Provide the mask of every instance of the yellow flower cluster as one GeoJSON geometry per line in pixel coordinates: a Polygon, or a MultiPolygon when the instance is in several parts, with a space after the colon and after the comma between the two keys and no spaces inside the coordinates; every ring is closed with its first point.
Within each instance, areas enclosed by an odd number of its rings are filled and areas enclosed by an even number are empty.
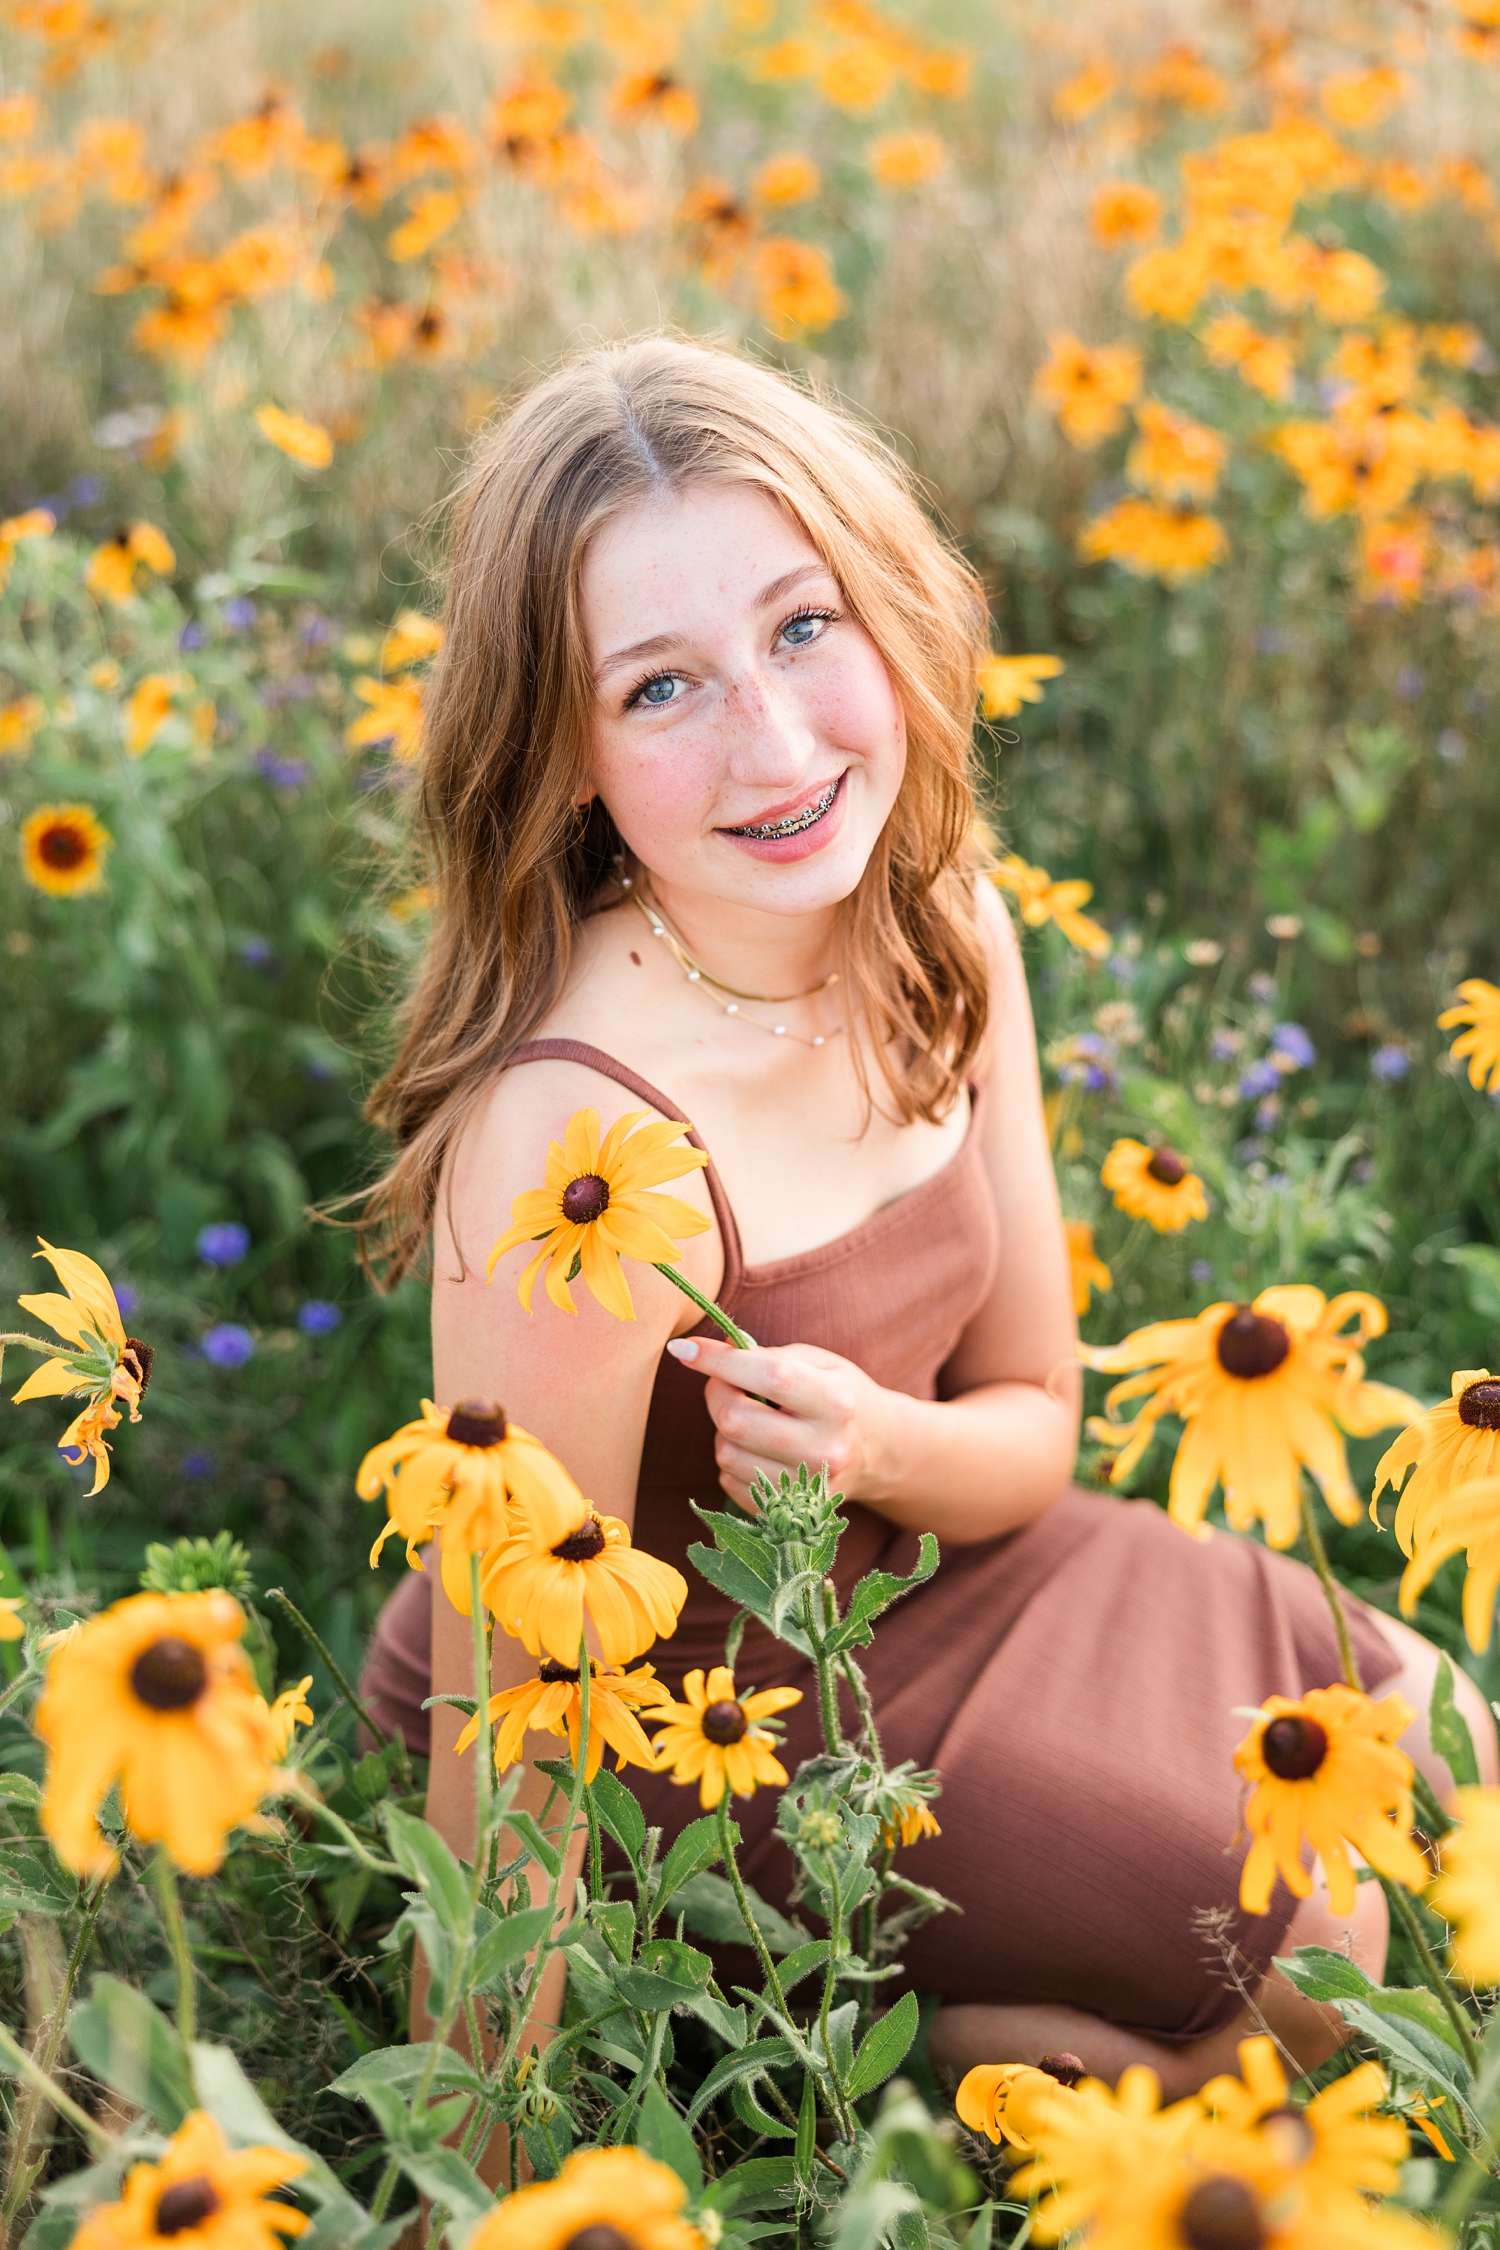
{"type": "Polygon", "coordinates": [[[1091,2250],[1148,2250],[1148,2245],[1275,2244],[1278,2250],[1417,2250],[1432,2239],[1414,2219],[1372,2206],[1368,2198],[1394,2191],[1408,2144],[1401,2120],[1375,2114],[1389,2097],[1383,2071],[1366,2062],[1297,2108],[1271,2038],[1256,2036],[1239,2044],[1240,2075],[1214,2078],[1196,2096],[1161,2109],[1159,2080],[1143,2065],[1126,2071],[1113,2091],[1064,2056],[1036,2067],[983,2066],[967,2074],[956,2101],[961,2119],[1021,2161],[1010,2193],[1034,2198],[1033,2235],[1048,2243],[1084,2230],[1091,2250]]]}

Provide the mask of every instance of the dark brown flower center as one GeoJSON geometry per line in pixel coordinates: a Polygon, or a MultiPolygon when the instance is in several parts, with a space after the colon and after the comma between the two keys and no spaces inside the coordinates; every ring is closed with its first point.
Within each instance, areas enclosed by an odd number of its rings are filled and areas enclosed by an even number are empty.
{"type": "Polygon", "coordinates": [[[1037,2067],[1063,2085],[1070,2087],[1077,2085],[1088,2074],[1086,2066],[1079,2057],[1069,2052],[1042,2057],[1037,2067]]]}
{"type": "Polygon", "coordinates": [[[1260,2122],[1281,2160],[1290,2165],[1302,2165],[1313,2155],[1317,2146],[1317,2137],[1302,2111],[1290,2105],[1283,2105],[1266,2113],[1260,2122]]]}
{"type": "Polygon", "coordinates": [[[702,1732],[708,1740],[721,1746],[730,1746],[740,1741],[747,1731],[748,1721],[742,1704],[733,1698],[711,1702],[704,1710],[701,1722],[702,1732]]]}
{"type": "Polygon", "coordinates": [[[1273,1373],[1287,1357],[1291,1347],[1291,1339],[1285,1324],[1271,1316],[1256,1313],[1249,1304],[1240,1304],[1221,1327],[1216,1338],[1216,1354],[1225,1373],[1243,1380],[1259,1379],[1273,1373]]]}
{"type": "Polygon", "coordinates": [[[44,829],[38,841],[39,855],[48,866],[62,872],[72,871],[87,858],[89,847],[86,839],[75,825],[58,823],[44,829]]]}
{"type": "Polygon", "coordinates": [[[571,1562],[582,1563],[592,1560],[602,1552],[606,1544],[605,1536],[597,1516],[590,1514],[579,1528],[550,1550],[555,1558],[571,1562]]]}
{"type": "Polygon", "coordinates": [[[1146,1168],[1150,1177],[1163,1185],[1172,1186],[1179,1184],[1187,1177],[1189,1168],[1183,1159],[1171,1148],[1163,1147],[1155,1151],[1146,1168]]]}
{"type": "Polygon", "coordinates": [[[568,2237],[561,2246],[561,2250],[638,2250],[634,2239],[609,2222],[596,2222],[578,2230],[568,2237]]]}
{"type": "Polygon", "coordinates": [[[548,1657],[539,1664],[539,1679],[546,1684],[556,1684],[564,1681],[576,1683],[580,1680],[580,1670],[569,1667],[548,1657]]]}
{"type": "Polygon", "coordinates": [[[501,1443],[508,1436],[505,1409],[494,1401],[463,1400],[449,1412],[446,1434],[452,1442],[475,1447],[487,1447],[501,1443]]]}
{"type": "Polygon", "coordinates": [[[1500,1430],[1500,1380],[1484,1379],[1466,1387],[1458,1398],[1459,1419],[1469,1427],[1490,1430],[1500,1430]]]}
{"type": "Polygon", "coordinates": [[[599,1175],[587,1174],[572,1179],[563,1191],[561,1205],[564,1217],[573,1224],[588,1224],[600,1218],[609,1205],[610,1195],[608,1183],[599,1175]]]}
{"type": "Polygon", "coordinates": [[[198,1700],[207,1686],[207,1668],[201,1649],[179,1636],[167,1635],[152,1641],[136,1659],[130,1671],[130,1684],[137,1698],[151,1709],[164,1712],[186,1709],[198,1700]]]}
{"type": "Polygon", "coordinates": [[[200,2226],[222,2208],[220,2196],[207,2174],[200,2174],[175,2182],[165,2189],[158,2199],[155,2216],[155,2230],[158,2236],[169,2237],[200,2226]]]}
{"type": "Polygon", "coordinates": [[[150,1382],[155,1354],[155,1347],[136,1338],[127,1336],[121,1360],[131,1362],[142,1396],[146,1391],[150,1382]]]}
{"type": "Polygon", "coordinates": [[[1261,1739],[1261,1754],[1271,1773],[1286,1781],[1310,1779],[1322,1765],[1329,1749],[1326,1729],[1316,1720],[1303,1715],[1287,1714],[1273,1719],[1266,1727],[1261,1739]]]}
{"type": "Polygon", "coordinates": [[[1263,2250],[1269,2239],[1253,2189],[1244,2181],[1229,2175],[1211,2175],[1193,2188],[1181,2208],[1178,2224],[1182,2241],[1191,2250],[1263,2250]]]}

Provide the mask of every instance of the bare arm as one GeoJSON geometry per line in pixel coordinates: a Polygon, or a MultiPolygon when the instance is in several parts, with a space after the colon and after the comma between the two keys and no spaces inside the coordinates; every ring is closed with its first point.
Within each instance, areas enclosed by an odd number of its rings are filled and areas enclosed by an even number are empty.
{"type": "Polygon", "coordinates": [[[1000,1220],[1001,1260],[989,1298],[968,1326],[943,1375],[948,1397],[929,1402],[884,1389],[847,1361],[804,1344],[744,1354],[700,1338],[668,1348],[710,1377],[707,1400],[719,1431],[717,1457],[725,1490],[744,1501],[753,1471],[826,1460],[836,1486],[907,1528],[933,1531],[947,1544],[973,1543],[1015,1528],[1044,1512],[1066,1484],[1076,1451],[1080,1389],[1066,1250],[1045,1128],[1031,1014],[1020,954],[1007,913],[987,883],[980,887],[981,914],[992,957],[991,1024],[986,1043],[983,1153],[1000,1220]],[[755,1402],[752,1390],[776,1402],[780,1413],[755,1402]]]}
{"type": "MultiPolygon", "coordinates": [[[[575,1284],[576,1319],[559,1312],[538,1284],[530,1316],[519,1305],[515,1280],[530,1253],[519,1249],[502,1261],[488,1285],[484,1273],[491,1246],[510,1222],[512,1197],[540,1183],[546,1149],[579,1107],[595,1106],[605,1126],[634,1105],[619,1086],[575,1064],[531,1064],[505,1075],[453,1154],[435,1219],[433,1304],[434,1376],[437,1401],[450,1407],[462,1399],[491,1400],[554,1451],[598,1510],[632,1522],[640,1455],[653,1380],[664,1343],[698,1321],[697,1309],[654,1270],[633,1264],[628,1270],[637,1318],[624,1323],[604,1311],[581,1284],[575,1284]]],[[[476,1810],[472,1753],[458,1758],[451,1748],[464,1721],[450,1706],[434,1706],[427,1816],[458,1852],[472,1853],[476,1810]]],[[[470,1623],[454,1610],[434,1577],[432,1693],[474,1693],[470,1623]]],[[[492,1680],[496,1691],[531,1678],[537,1666],[519,1642],[496,1633],[492,1680]]],[[[704,1235],[683,1247],[682,1266],[698,1286],[711,1293],[721,1278],[717,1235],[704,1235]]],[[[538,1813],[549,1785],[527,1763],[517,1804],[538,1813]]],[[[672,1183],[671,1192],[709,1209],[699,1174],[672,1183]]]]}

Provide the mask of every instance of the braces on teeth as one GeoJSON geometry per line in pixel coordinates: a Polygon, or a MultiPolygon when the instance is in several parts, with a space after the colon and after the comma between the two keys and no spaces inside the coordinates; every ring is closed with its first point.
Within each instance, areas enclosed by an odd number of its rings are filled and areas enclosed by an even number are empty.
{"type": "Polygon", "coordinates": [[[832,804],[837,793],[838,779],[822,795],[802,811],[775,822],[757,825],[748,824],[731,829],[730,833],[766,840],[779,839],[802,831],[812,825],[825,814],[832,804]]]}

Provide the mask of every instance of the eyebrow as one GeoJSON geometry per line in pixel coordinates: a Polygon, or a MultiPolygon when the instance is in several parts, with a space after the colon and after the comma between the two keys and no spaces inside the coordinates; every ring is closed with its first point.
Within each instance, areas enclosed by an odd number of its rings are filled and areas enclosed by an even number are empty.
{"type": "MultiPolygon", "coordinates": [[[[593,676],[596,683],[608,673],[629,663],[668,653],[680,645],[682,636],[677,634],[659,634],[608,653],[595,667],[593,676]]],[[[832,575],[828,565],[820,559],[794,568],[768,583],[756,596],[753,605],[757,611],[773,607],[798,585],[810,577],[832,575]]]]}

